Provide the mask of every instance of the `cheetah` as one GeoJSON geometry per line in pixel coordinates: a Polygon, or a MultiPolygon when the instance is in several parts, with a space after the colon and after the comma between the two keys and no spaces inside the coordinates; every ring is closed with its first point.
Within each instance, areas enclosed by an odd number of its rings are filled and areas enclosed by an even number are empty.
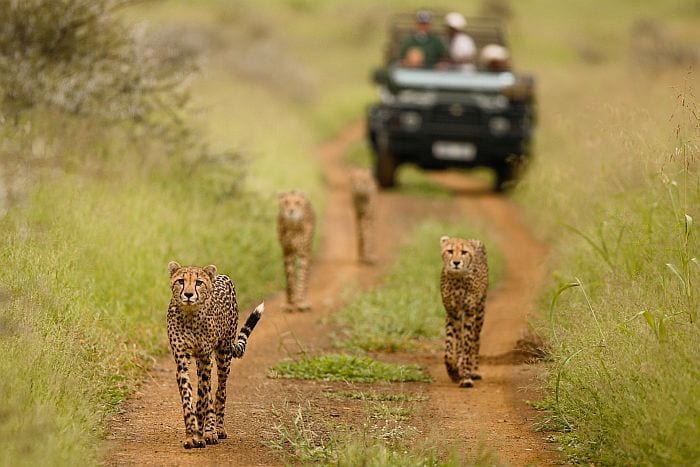
{"type": "Polygon", "coordinates": [[[360,261],[370,265],[375,262],[374,233],[374,227],[376,207],[377,185],[371,170],[367,169],[355,169],[350,173],[351,179],[352,195],[356,221],[357,239],[358,253],[360,261]]]}
{"type": "Polygon", "coordinates": [[[446,336],[445,361],[448,374],[454,382],[458,382],[460,387],[473,387],[475,380],[481,379],[478,369],[478,358],[480,343],[480,334],[483,324],[486,295],[488,286],[488,267],[486,249],[480,240],[468,240],[443,236],[440,240],[443,263],[440,285],[442,299],[446,312],[446,336]]]}
{"type": "Polygon", "coordinates": [[[168,265],[172,295],[167,316],[167,324],[170,347],[177,366],[176,378],[182,402],[186,437],[183,443],[184,448],[202,448],[209,444],[217,444],[219,439],[227,438],[224,422],[226,395],[226,385],[232,358],[243,358],[248,338],[264,311],[264,303],[259,304],[248,318],[245,324],[236,335],[239,313],[234,284],[227,275],[218,275],[216,266],[210,265],[204,268],[192,266],[183,267],[173,260],[168,265]],[[198,383],[196,410],[193,410],[192,388],[188,373],[188,367],[191,356],[196,359],[198,383]],[[212,401],[211,386],[212,354],[216,357],[218,384],[214,402],[212,401]]]}
{"type": "Polygon", "coordinates": [[[302,311],[311,309],[311,305],[308,299],[308,279],[315,222],[315,215],[312,205],[305,194],[297,191],[292,191],[284,193],[280,193],[278,197],[279,205],[278,226],[278,233],[283,253],[286,279],[287,311],[297,310],[302,311]]]}

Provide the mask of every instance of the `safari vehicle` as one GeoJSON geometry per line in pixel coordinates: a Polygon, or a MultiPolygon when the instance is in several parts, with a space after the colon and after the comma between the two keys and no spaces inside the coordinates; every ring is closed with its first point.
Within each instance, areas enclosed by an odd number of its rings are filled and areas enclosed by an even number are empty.
{"type": "MultiPolygon", "coordinates": [[[[529,159],[535,119],[534,78],[509,71],[490,71],[477,65],[473,72],[443,68],[429,69],[405,68],[400,65],[400,46],[414,30],[414,15],[401,13],[390,21],[388,46],[385,55],[385,65],[373,73],[373,80],[378,86],[380,101],[370,106],[367,114],[368,138],[374,157],[374,171],[379,185],[384,188],[394,186],[396,171],[401,164],[411,163],[428,170],[455,168],[487,167],[495,171],[495,191],[503,191],[514,185],[520,168],[529,159]]],[[[502,27],[497,20],[484,18],[467,18],[466,32],[474,41],[477,47],[476,58],[482,48],[489,44],[507,46],[502,27]]],[[[433,12],[432,30],[438,34],[444,32],[444,25],[440,22],[444,15],[433,12]]]]}

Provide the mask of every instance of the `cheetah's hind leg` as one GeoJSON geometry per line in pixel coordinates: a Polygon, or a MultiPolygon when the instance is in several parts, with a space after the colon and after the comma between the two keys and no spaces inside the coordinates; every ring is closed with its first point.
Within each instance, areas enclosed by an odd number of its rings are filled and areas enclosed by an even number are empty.
{"type": "Polygon", "coordinates": [[[460,380],[459,387],[462,388],[470,388],[474,386],[474,383],[470,375],[460,380]]]}

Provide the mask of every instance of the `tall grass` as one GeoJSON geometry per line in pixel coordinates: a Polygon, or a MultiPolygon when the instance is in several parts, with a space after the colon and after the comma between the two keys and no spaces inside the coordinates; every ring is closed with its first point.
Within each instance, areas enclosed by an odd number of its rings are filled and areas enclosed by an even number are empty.
{"type": "Polygon", "coordinates": [[[274,222],[274,200],[249,195],[218,201],[212,196],[200,193],[197,186],[137,178],[96,182],[75,175],[41,183],[24,209],[11,210],[0,223],[4,239],[0,250],[5,266],[0,274],[5,300],[0,337],[0,349],[5,357],[0,365],[5,393],[21,395],[22,404],[10,405],[1,425],[14,433],[1,440],[3,464],[11,464],[21,458],[32,464],[48,457],[95,460],[91,449],[100,434],[100,422],[122,401],[153,355],[161,354],[166,347],[164,324],[169,295],[165,267],[169,258],[196,264],[214,263],[233,277],[245,306],[281,284],[275,256],[276,238],[269,225],[274,222]],[[35,440],[19,446],[17,438],[35,440]],[[257,261],[262,256],[271,261],[257,261]]]}
{"type": "Polygon", "coordinates": [[[585,90],[586,85],[570,78],[566,83],[576,86],[585,99],[569,95],[571,110],[560,112],[559,121],[543,131],[550,158],[541,157],[521,192],[525,205],[537,203],[539,209],[531,213],[555,245],[555,278],[561,285],[553,285],[538,327],[552,345],[549,406],[564,449],[572,460],[618,465],[676,465],[692,463],[700,457],[698,421],[700,332],[697,321],[700,268],[695,265],[700,246],[694,220],[700,216],[700,181],[698,169],[699,129],[696,76],[682,71],[666,73],[659,81],[644,80],[638,85],[622,85],[627,71],[609,67],[595,74],[609,91],[598,96],[585,90]]]}

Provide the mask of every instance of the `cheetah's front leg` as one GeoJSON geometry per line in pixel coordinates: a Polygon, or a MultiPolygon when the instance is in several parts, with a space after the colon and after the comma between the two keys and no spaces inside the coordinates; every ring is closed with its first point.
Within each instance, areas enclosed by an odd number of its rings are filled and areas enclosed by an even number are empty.
{"type": "Polygon", "coordinates": [[[461,340],[461,345],[459,363],[459,367],[460,381],[459,386],[468,388],[474,386],[472,375],[472,371],[475,367],[474,354],[475,337],[474,339],[475,325],[475,316],[472,314],[464,317],[462,325],[461,340]]]}
{"type": "Polygon", "coordinates": [[[294,311],[296,302],[296,293],[297,285],[295,263],[295,256],[292,252],[284,251],[284,264],[286,280],[286,291],[287,303],[285,307],[285,311],[294,311]]]}
{"type": "Polygon", "coordinates": [[[447,371],[450,378],[453,382],[459,382],[459,372],[457,364],[457,352],[459,351],[458,344],[458,335],[459,329],[456,325],[455,319],[448,313],[446,317],[446,343],[444,359],[447,371]]]}
{"type": "Polygon", "coordinates": [[[299,255],[298,262],[298,275],[296,285],[296,302],[297,306],[300,311],[305,311],[310,309],[311,305],[308,299],[308,291],[309,269],[310,263],[309,252],[304,253],[299,255]]]}
{"type": "Polygon", "coordinates": [[[360,227],[360,231],[359,244],[361,260],[368,264],[373,264],[376,260],[374,252],[374,241],[372,228],[373,224],[373,219],[369,214],[365,214],[359,221],[360,227]]]}
{"type": "Polygon", "coordinates": [[[193,410],[192,401],[192,387],[189,379],[188,370],[188,365],[190,356],[183,351],[174,349],[173,352],[177,367],[177,381],[182,403],[186,437],[182,444],[186,450],[194,447],[201,448],[206,445],[199,431],[197,419],[193,410]]]}
{"type": "Polygon", "coordinates": [[[484,295],[477,306],[475,317],[474,339],[473,352],[473,365],[470,371],[472,379],[477,380],[482,378],[479,372],[480,336],[481,330],[483,326],[485,313],[485,302],[486,298],[484,295]]]}
{"type": "Polygon", "coordinates": [[[196,409],[196,414],[201,433],[203,427],[204,441],[208,444],[218,444],[218,439],[216,429],[216,423],[213,406],[211,392],[211,371],[212,367],[211,358],[211,354],[197,358],[198,390],[198,399],[196,409]]]}

